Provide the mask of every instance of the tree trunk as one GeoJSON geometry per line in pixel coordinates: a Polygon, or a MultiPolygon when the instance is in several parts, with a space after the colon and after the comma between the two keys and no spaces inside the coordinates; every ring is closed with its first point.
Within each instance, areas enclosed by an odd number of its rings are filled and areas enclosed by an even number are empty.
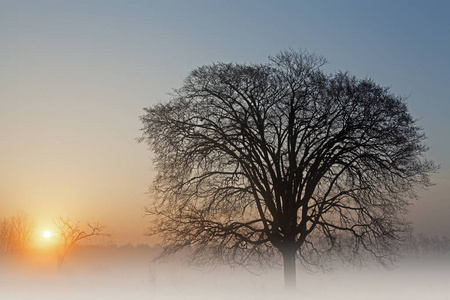
{"type": "Polygon", "coordinates": [[[62,266],[65,256],[66,255],[57,255],[57,271],[60,272],[61,272],[62,266]]]}
{"type": "Polygon", "coordinates": [[[294,249],[284,249],[286,250],[282,251],[283,259],[284,274],[285,288],[287,290],[295,290],[296,288],[296,250],[294,249]]]}

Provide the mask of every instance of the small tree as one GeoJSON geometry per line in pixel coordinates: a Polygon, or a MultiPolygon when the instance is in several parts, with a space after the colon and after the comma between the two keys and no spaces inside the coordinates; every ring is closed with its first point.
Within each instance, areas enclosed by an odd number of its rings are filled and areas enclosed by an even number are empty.
{"type": "Polygon", "coordinates": [[[35,230],[35,224],[33,219],[23,212],[19,212],[14,216],[8,218],[4,218],[0,223],[0,246],[2,251],[7,254],[14,253],[22,252],[27,248],[35,230]]]}
{"type": "Polygon", "coordinates": [[[84,239],[96,236],[108,237],[112,236],[108,233],[104,233],[104,228],[106,228],[98,223],[87,223],[88,229],[84,230],[81,229],[80,221],[74,222],[68,218],[64,218],[59,216],[54,222],[58,230],[58,233],[61,238],[63,243],[61,251],[57,255],[57,268],[60,272],[64,260],[69,252],[74,246],[75,244],[84,239]]]}
{"type": "Polygon", "coordinates": [[[283,260],[286,287],[296,286],[296,258],[306,265],[326,266],[329,252],[340,250],[349,260],[368,253],[385,266],[396,258],[404,234],[408,232],[408,224],[404,217],[409,201],[416,197],[416,190],[430,186],[429,174],[437,169],[435,165],[422,157],[428,148],[423,144],[424,134],[408,111],[405,100],[369,79],[358,79],[346,73],[326,74],[319,68],[326,62],[322,57],[304,52],[285,51],[274,57],[267,64],[251,65],[219,63],[193,70],[170,102],[146,108],[142,118],[143,139],[154,153],[157,175],[154,183],[155,203],[146,211],[154,217],[149,233],[162,235],[166,253],[172,253],[186,247],[192,249],[194,258],[204,259],[215,257],[233,263],[245,263],[255,259],[265,261],[280,253],[283,260]]]}

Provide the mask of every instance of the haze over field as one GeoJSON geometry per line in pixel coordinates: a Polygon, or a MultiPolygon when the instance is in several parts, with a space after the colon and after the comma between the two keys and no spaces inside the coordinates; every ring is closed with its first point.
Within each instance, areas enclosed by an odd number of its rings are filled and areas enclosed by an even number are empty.
{"type": "Polygon", "coordinates": [[[166,261],[155,262],[153,259],[160,249],[147,246],[118,246],[111,245],[106,247],[90,246],[80,247],[71,254],[62,273],[57,273],[54,254],[43,251],[31,258],[7,265],[3,264],[0,270],[0,294],[3,299],[64,299],[76,300],[81,298],[90,300],[103,299],[198,299],[202,300],[213,299],[285,299],[344,299],[351,300],[362,299],[375,300],[379,299],[398,300],[446,299],[450,293],[448,285],[448,276],[450,268],[448,251],[445,256],[439,256],[433,251],[412,256],[407,260],[400,262],[398,267],[390,271],[384,270],[372,265],[362,269],[349,267],[337,268],[334,272],[325,274],[312,274],[303,272],[298,275],[299,283],[298,294],[280,293],[282,283],[282,270],[278,269],[263,272],[251,273],[241,268],[234,269],[224,266],[216,268],[198,268],[186,264],[183,257],[179,256],[166,261]]]}
{"type": "MultiPolygon", "coordinates": [[[[0,166],[0,222],[24,213],[34,220],[34,229],[25,257],[10,260],[0,255],[0,299],[26,299],[40,294],[43,299],[55,299],[63,295],[68,299],[78,299],[83,295],[124,299],[125,295],[140,299],[156,297],[179,299],[181,294],[207,298],[217,291],[227,299],[245,295],[246,299],[264,299],[282,287],[282,270],[278,269],[257,276],[240,269],[232,271],[228,267],[209,273],[180,264],[156,263],[152,260],[161,239],[145,236],[149,222],[144,209],[152,202],[147,190],[155,176],[153,156],[145,144],[136,141],[141,135],[143,108],[168,101],[173,90],[182,86],[184,78],[195,68],[217,62],[266,63],[267,57],[285,49],[304,49],[324,56],[329,62],[322,68],[327,72],[346,71],[360,78],[370,77],[382,86],[389,86],[393,94],[406,97],[409,110],[424,130],[429,150],[425,156],[441,167],[431,178],[435,185],[419,194],[408,215],[416,237],[422,232],[427,237],[450,236],[450,139],[449,96],[450,68],[449,1],[255,1],[108,1],[0,0],[0,166]],[[99,225],[108,236],[94,236],[77,244],[64,262],[62,275],[56,271],[58,229],[54,221],[60,216],[80,223],[88,233],[86,222],[99,225]],[[129,256],[122,246],[129,247],[129,256]]],[[[414,262],[405,260],[392,272],[378,270],[340,271],[331,275],[309,275],[298,271],[298,289],[308,286],[304,299],[361,299],[447,299],[450,295],[447,283],[449,277],[448,254],[445,249],[437,262],[424,259],[414,262]]]]}

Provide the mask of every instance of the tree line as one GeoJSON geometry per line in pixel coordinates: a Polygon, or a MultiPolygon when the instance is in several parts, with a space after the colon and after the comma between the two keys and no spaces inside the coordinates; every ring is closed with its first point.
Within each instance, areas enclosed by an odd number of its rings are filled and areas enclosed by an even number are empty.
{"type": "MultiPolygon", "coordinates": [[[[34,219],[24,212],[20,212],[13,216],[3,218],[0,223],[0,255],[7,256],[19,256],[27,252],[31,248],[31,244],[36,236],[36,228],[34,219]]],[[[99,223],[88,222],[83,226],[80,221],[75,221],[67,217],[58,216],[53,221],[57,231],[51,235],[57,239],[57,269],[61,270],[64,261],[68,254],[80,241],[94,237],[111,237],[111,234],[105,232],[105,227],[99,223]]]]}
{"type": "Polygon", "coordinates": [[[20,212],[13,216],[3,218],[0,222],[0,253],[4,254],[19,254],[23,252],[29,248],[30,242],[34,236],[35,230],[35,223],[33,219],[27,214],[23,212],[20,212]]]}
{"type": "MultiPolygon", "coordinates": [[[[13,216],[3,218],[0,222],[0,255],[5,256],[15,254],[15,255],[23,253],[30,249],[32,240],[35,234],[35,223],[32,217],[22,211],[13,216]]],[[[450,255],[450,238],[447,236],[428,235],[423,233],[415,234],[411,233],[402,245],[402,250],[403,256],[412,257],[410,256],[427,258],[434,257],[446,257],[450,255]]],[[[86,238],[94,236],[104,236],[109,238],[110,234],[104,232],[104,227],[99,224],[90,224],[90,231],[82,230],[80,222],[73,223],[69,218],[58,217],[57,220],[60,232],[64,233],[61,242],[65,241],[66,246],[64,248],[65,252],[60,254],[59,263],[60,267],[67,254],[82,238],[76,238],[77,234],[84,231],[80,236],[86,238]]],[[[130,245],[127,245],[119,247],[113,244],[107,246],[110,247],[123,249],[134,248],[130,245]]],[[[149,246],[144,244],[133,247],[147,251],[149,246]]],[[[152,248],[153,252],[157,251],[152,248]]]]}
{"type": "Polygon", "coordinates": [[[419,234],[412,234],[407,241],[404,246],[405,250],[405,255],[407,256],[427,258],[442,258],[450,256],[450,238],[447,236],[428,235],[421,233],[419,234]]]}

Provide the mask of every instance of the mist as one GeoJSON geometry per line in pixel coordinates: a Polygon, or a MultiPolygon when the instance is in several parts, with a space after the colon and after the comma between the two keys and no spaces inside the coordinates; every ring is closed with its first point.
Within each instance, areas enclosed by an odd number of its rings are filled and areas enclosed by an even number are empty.
{"type": "Polygon", "coordinates": [[[262,270],[255,268],[248,270],[244,268],[225,266],[194,266],[189,264],[184,256],[180,255],[164,260],[154,261],[161,249],[157,246],[153,247],[146,245],[103,245],[99,246],[81,245],[73,249],[59,272],[56,267],[56,257],[53,249],[40,249],[12,256],[0,256],[0,299],[166,299],[369,299],[448,299],[450,295],[450,288],[448,284],[450,277],[450,252],[423,247],[417,251],[411,252],[392,269],[388,270],[375,265],[360,267],[346,265],[339,267],[328,273],[311,273],[298,266],[297,290],[289,293],[283,289],[283,273],[281,267],[272,269],[262,270]]]}

